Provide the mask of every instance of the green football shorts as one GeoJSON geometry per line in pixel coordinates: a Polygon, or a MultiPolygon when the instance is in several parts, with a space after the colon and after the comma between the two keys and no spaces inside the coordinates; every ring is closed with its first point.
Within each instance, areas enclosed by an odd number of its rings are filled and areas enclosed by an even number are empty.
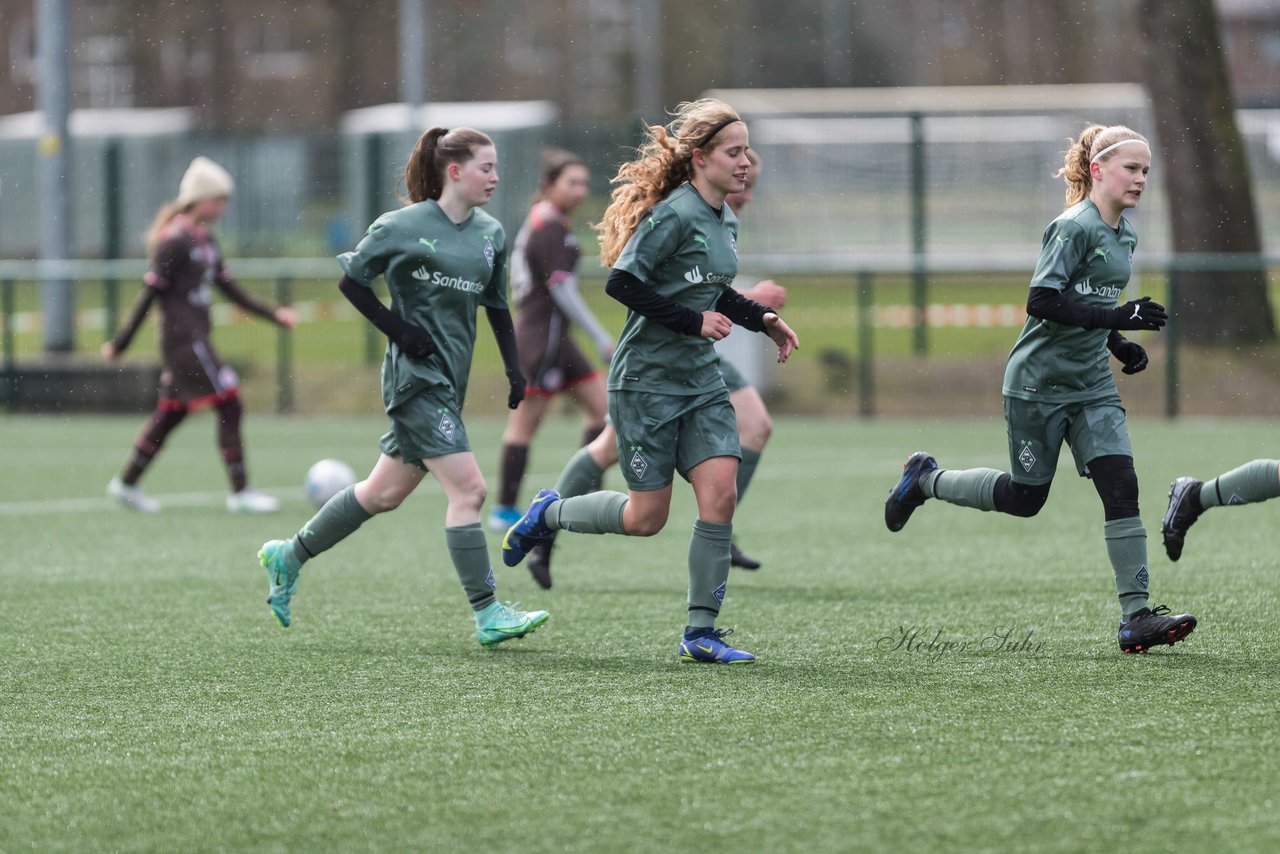
{"type": "Polygon", "coordinates": [[[1050,403],[1005,397],[1004,402],[1012,479],[1019,483],[1034,485],[1049,483],[1053,479],[1063,441],[1070,446],[1079,474],[1088,477],[1087,464],[1097,457],[1115,455],[1132,457],[1133,453],[1123,408],[1118,397],[1095,401],[1064,403],[1050,403]]]}
{"type": "Polygon", "coordinates": [[[459,413],[451,401],[431,393],[429,389],[418,393],[400,403],[388,412],[391,422],[391,429],[381,437],[379,444],[382,453],[416,465],[424,470],[423,460],[472,450],[459,413]]]}
{"type": "Polygon", "coordinates": [[[617,433],[619,464],[629,488],[638,491],[651,491],[664,488],[672,483],[677,470],[686,480],[690,470],[707,459],[719,456],[741,457],[735,413],[725,387],[697,395],[675,395],[635,391],[610,391],[609,396],[609,415],[617,433]]]}

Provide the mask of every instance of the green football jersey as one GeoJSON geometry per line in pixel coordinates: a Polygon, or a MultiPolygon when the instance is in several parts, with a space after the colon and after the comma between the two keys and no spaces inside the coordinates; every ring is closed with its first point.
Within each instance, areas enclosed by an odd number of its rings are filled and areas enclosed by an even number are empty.
{"type": "MultiPolygon", "coordinates": [[[[737,218],[726,204],[719,212],[706,203],[691,184],[684,183],[655,206],[628,241],[614,267],[634,275],[663,296],[699,313],[713,309],[722,292],[730,286],[737,273],[737,218]]],[[[635,390],[678,395],[697,395],[723,386],[724,380],[718,369],[718,357],[710,338],[679,334],[630,310],[608,371],[608,390],[635,390]]]]}
{"type": "Polygon", "coordinates": [[[422,362],[408,358],[394,343],[388,343],[382,369],[382,393],[387,410],[426,388],[446,386],[460,411],[464,403],[476,336],[476,315],[479,306],[507,309],[506,250],[504,229],[495,218],[477,209],[462,224],[453,223],[433,199],[383,214],[373,223],[354,251],[337,256],[343,271],[354,280],[371,288],[379,274],[385,277],[392,299],[392,310],[403,319],[427,330],[438,350],[422,362]]]}
{"type": "MultiPolygon", "coordinates": [[[[1093,202],[1087,199],[1064,211],[1046,228],[1039,259],[1030,286],[1051,288],[1078,302],[1091,306],[1115,308],[1128,283],[1137,236],[1131,224],[1122,216],[1117,230],[1106,224],[1093,202]]],[[[1117,394],[1106,344],[1110,329],[1086,329],[1029,317],[1010,354],[1004,376],[1003,395],[1028,400],[1056,402],[1078,402],[1117,394]]]]}

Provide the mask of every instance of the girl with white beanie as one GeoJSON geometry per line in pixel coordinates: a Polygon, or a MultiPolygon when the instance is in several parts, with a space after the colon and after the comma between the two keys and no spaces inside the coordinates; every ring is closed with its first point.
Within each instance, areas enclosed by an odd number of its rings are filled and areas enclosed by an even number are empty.
{"type": "Polygon", "coordinates": [[[287,306],[269,307],[247,293],[230,277],[210,228],[223,214],[235,184],[227,171],[209,158],[196,156],[181,179],[177,198],[160,209],[147,237],[151,266],[129,318],[113,339],[103,344],[101,353],[112,362],[121,357],[155,301],[159,303],[161,315],[158,332],[162,366],[158,405],[138,435],[122,473],[110,481],[107,494],[127,508],[143,512],[159,511],[160,503],[145,494],[137,484],[173,429],[193,410],[209,406],[216,408],[218,444],[232,488],[225,504],[231,512],[270,512],[278,509],[278,500],[248,486],[240,426],[242,412],[236,372],[222,361],[211,343],[210,305],[214,286],[243,309],[288,329],[296,325],[296,312],[287,306]]]}

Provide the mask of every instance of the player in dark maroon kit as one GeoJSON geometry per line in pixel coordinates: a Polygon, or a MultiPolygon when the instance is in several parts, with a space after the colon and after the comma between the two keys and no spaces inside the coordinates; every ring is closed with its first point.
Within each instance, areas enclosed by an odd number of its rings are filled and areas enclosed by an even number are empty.
{"type": "Polygon", "coordinates": [[[160,305],[159,343],[162,365],[158,405],[134,441],[134,448],[121,474],[110,481],[107,494],[127,508],[147,513],[159,510],[159,503],[145,494],[136,484],[171,432],[194,409],[211,406],[217,409],[219,447],[232,486],[226,504],[231,512],[270,512],[278,509],[278,500],[248,486],[240,428],[242,410],[235,371],[223,363],[210,341],[212,288],[216,287],[243,309],[286,328],[294,327],[297,315],[290,307],[267,307],[238,286],[225,269],[218,245],[209,229],[224,212],[235,183],[224,169],[205,157],[196,157],[182,177],[177,200],[162,207],[147,237],[152,261],[141,292],[126,323],[113,339],[101,345],[104,357],[115,362],[126,349],[155,301],[160,305]]]}
{"type": "Polygon", "coordinates": [[[567,391],[583,411],[583,445],[589,442],[603,430],[607,406],[605,386],[600,372],[571,338],[570,331],[576,325],[591,338],[602,361],[609,362],[615,341],[599,323],[579,292],[576,271],[581,252],[570,226],[570,216],[588,195],[589,171],[579,156],[557,149],[546,153],[537,198],[515,241],[512,257],[512,292],[518,305],[515,326],[522,371],[529,383],[524,404],[509,414],[499,465],[500,482],[497,502],[490,515],[490,527],[505,532],[522,514],[516,508],[518,491],[527,466],[529,446],[554,396],[567,391]]]}

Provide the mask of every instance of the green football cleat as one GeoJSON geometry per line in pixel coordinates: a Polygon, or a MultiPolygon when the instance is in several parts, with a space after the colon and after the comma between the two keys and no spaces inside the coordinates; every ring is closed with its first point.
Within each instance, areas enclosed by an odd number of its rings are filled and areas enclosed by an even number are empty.
{"type": "Polygon", "coordinates": [[[475,613],[477,640],[487,648],[509,640],[521,638],[535,630],[549,619],[549,613],[542,610],[527,612],[518,610],[518,604],[505,604],[495,601],[481,611],[475,613]]]}
{"type": "Polygon", "coordinates": [[[290,600],[296,591],[301,567],[290,568],[283,552],[290,546],[287,540],[271,540],[264,544],[258,553],[259,562],[266,569],[269,583],[269,595],[266,600],[281,625],[287,629],[291,624],[290,600]]]}

